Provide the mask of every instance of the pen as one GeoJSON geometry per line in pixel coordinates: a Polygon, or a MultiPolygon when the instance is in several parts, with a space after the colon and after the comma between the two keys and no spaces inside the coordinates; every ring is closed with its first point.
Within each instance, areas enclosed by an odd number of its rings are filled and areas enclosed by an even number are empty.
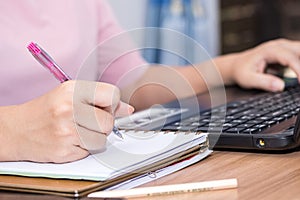
{"type": "Polygon", "coordinates": [[[200,192],[214,190],[227,189],[236,188],[238,183],[237,184],[237,179],[226,179],[222,180],[208,181],[203,182],[199,182],[180,184],[169,185],[138,188],[123,190],[101,191],[92,193],[88,195],[88,197],[105,198],[109,198],[126,197],[124,198],[135,197],[168,195],[172,195],[191,192],[200,192]]]}
{"type": "MultiPolygon", "coordinates": [[[[70,76],[67,75],[62,69],[51,57],[46,51],[41,48],[38,44],[31,42],[27,47],[30,52],[39,63],[47,69],[62,83],[66,81],[71,80],[70,76]]],[[[119,130],[114,126],[113,128],[113,132],[119,137],[123,139],[123,137],[119,130]]]]}

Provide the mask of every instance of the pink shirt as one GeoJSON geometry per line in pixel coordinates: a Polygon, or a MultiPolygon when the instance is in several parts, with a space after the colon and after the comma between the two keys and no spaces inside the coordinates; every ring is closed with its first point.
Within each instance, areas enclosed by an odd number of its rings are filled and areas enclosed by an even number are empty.
{"type": "Polygon", "coordinates": [[[128,53],[124,56],[124,52],[117,48],[124,48],[125,41],[113,40],[109,40],[112,36],[116,36],[118,33],[122,32],[105,0],[9,0],[7,1],[0,1],[0,21],[1,29],[0,34],[1,38],[0,53],[1,60],[0,73],[0,106],[5,105],[9,105],[22,103],[37,97],[58,86],[59,82],[45,69],[36,61],[28,51],[26,47],[32,41],[36,42],[48,52],[64,70],[68,74],[75,79],[98,80],[115,84],[122,88],[122,79],[126,74],[130,74],[132,81],[141,74],[141,70],[135,70],[140,66],[146,64],[138,52],[128,53]],[[96,48],[98,44],[101,44],[101,48],[96,48]],[[136,73],[130,73],[133,71],[140,71],[136,73]],[[107,40],[112,42],[106,43],[107,40]]]}

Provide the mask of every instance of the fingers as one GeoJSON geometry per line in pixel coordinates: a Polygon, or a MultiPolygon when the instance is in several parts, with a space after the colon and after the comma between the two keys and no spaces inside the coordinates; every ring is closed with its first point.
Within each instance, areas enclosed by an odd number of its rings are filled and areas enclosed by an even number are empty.
{"type": "Polygon", "coordinates": [[[120,93],[118,89],[114,86],[106,83],[86,82],[80,81],[75,88],[74,94],[75,98],[74,103],[74,117],[78,125],[85,128],[99,133],[103,133],[107,135],[111,132],[114,124],[114,115],[121,116],[125,116],[130,114],[134,111],[133,107],[125,103],[120,101],[120,93]]]}
{"type": "Polygon", "coordinates": [[[106,135],[104,134],[99,134],[99,133],[88,129],[84,127],[78,126],[76,127],[77,131],[79,140],[78,143],[80,147],[87,150],[91,153],[98,153],[104,150],[105,149],[106,139],[106,135]]]}
{"type": "Polygon", "coordinates": [[[290,67],[297,74],[299,82],[300,82],[300,59],[299,61],[300,53],[300,42],[291,41],[282,39],[281,40],[277,40],[267,43],[261,50],[263,51],[262,54],[267,62],[268,63],[278,63],[285,66],[290,67]]]}
{"type": "Polygon", "coordinates": [[[284,88],[284,84],[283,80],[273,75],[264,73],[264,69],[269,65],[267,64],[278,63],[284,66],[289,67],[297,74],[298,80],[300,83],[300,42],[293,41],[282,39],[271,41],[263,44],[257,47],[242,54],[243,56],[240,58],[243,62],[237,62],[243,66],[242,70],[235,70],[235,74],[234,76],[236,80],[242,87],[249,88],[254,88],[261,89],[274,92],[278,91],[282,91],[284,88]]]}
{"type": "Polygon", "coordinates": [[[121,101],[117,107],[115,113],[116,116],[119,117],[127,116],[133,113],[134,111],[134,107],[132,107],[132,106],[121,101]]]}
{"type": "Polygon", "coordinates": [[[269,74],[259,73],[253,73],[253,74],[248,76],[250,81],[248,86],[251,88],[255,88],[264,90],[269,91],[275,92],[282,91],[284,88],[284,81],[281,79],[275,76],[269,74]]]}
{"type": "MultiPolygon", "coordinates": [[[[92,106],[87,104],[85,104],[78,106],[74,106],[76,107],[74,116],[75,120],[79,126],[86,128],[95,132],[102,133],[106,134],[107,136],[110,132],[111,133],[114,123],[114,116],[108,112],[97,107],[92,106]]],[[[123,102],[120,102],[116,109],[115,114],[117,117],[126,116],[133,113],[134,109],[133,107],[123,102]]]]}
{"type": "Polygon", "coordinates": [[[87,104],[79,104],[81,105],[76,105],[74,109],[74,118],[77,124],[80,126],[93,131],[95,132],[102,133],[108,135],[112,130],[114,123],[114,116],[110,113],[100,108],[87,104]]]}
{"type": "Polygon", "coordinates": [[[118,88],[110,84],[100,82],[80,81],[76,81],[76,84],[74,90],[74,100],[78,102],[84,103],[98,107],[104,109],[109,112],[112,113],[114,112],[118,105],[120,100],[120,92],[118,88]]]}
{"type": "Polygon", "coordinates": [[[74,96],[74,118],[77,125],[78,136],[80,141],[80,147],[86,149],[91,153],[102,151],[105,145],[106,141],[106,136],[111,133],[114,125],[114,115],[123,116],[131,114],[135,110],[132,106],[120,101],[120,93],[119,89],[112,85],[104,83],[88,82],[79,81],[75,87],[74,96]]]}

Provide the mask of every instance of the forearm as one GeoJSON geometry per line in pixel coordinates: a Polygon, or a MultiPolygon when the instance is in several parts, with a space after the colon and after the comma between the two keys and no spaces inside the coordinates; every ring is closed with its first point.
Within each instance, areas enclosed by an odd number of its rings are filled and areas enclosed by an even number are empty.
{"type": "MultiPolygon", "coordinates": [[[[172,67],[150,66],[148,70],[144,74],[138,81],[134,83],[124,90],[122,90],[122,96],[124,100],[134,106],[136,110],[147,108],[154,104],[160,104],[168,102],[173,100],[177,98],[181,98],[195,93],[195,89],[193,87],[194,83],[190,83],[196,80],[199,82],[203,79],[198,79],[198,77],[191,79],[186,79],[187,77],[192,75],[191,70],[183,70],[183,68],[172,67]]],[[[199,91],[201,86],[205,84],[201,83],[199,87],[197,85],[197,91],[199,91]]]]}
{"type": "Polygon", "coordinates": [[[206,91],[211,88],[226,84],[228,85],[233,83],[234,81],[232,77],[232,64],[236,56],[233,54],[225,56],[221,56],[214,59],[200,64],[183,67],[178,67],[174,66],[170,67],[160,66],[151,66],[142,77],[139,81],[134,83],[123,92],[123,97],[138,110],[149,107],[154,104],[162,104],[173,100],[190,96],[206,91]]]}

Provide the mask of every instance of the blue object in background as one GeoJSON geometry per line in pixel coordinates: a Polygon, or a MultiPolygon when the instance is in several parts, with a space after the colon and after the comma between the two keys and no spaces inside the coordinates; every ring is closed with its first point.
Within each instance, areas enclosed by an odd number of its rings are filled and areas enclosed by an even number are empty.
{"type": "Polygon", "coordinates": [[[148,6],[146,20],[146,27],[156,27],[165,28],[169,30],[173,30],[174,34],[170,33],[170,31],[160,31],[152,32],[151,35],[146,35],[146,43],[159,45],[161,49],[146,49],[144,52],[144,56],[147,61],[151,63],[157,63],[169,65],[181,65],[190,64],[183,58],[188,58],[193,62],[200,62],[208,59],[207,51],[210,52],[208,24],[209,16],[207,13],[207,9],[206,5],[207,1],[203,0],[148,0],[148,6]],[[184,37],[191,37],[202,46],[204,49],[197,47],[193,44],[188,43],[185,41],[184,37]],[[172,53],[172,49],[181,54],[179,55],[172,53]]]}
{"type": "Polygon", "coordinates": [[[191,6],[192,20],[191,34],[194,39],[202,46],[203,50],[203,51],[199,52],[199,50],[194,50],[194,54],[193,58],[194,62],[199,62],[203,61],[207,59],[208,55],[211,51],[211,49],[209,43],[210,40],[209,35],[209,18],[207,6],[205,3],[205,0],[192,0],[191,6]]]}
{"type": "MultiPolygon", "coordinates": [[[[183,55],[176,55],[173,51],[177,52],[185,46],[185,41],[179,37],[177,33],[172,34],[172,32],[168,31],[161,31],[159,36],[160,46],[161,50],[160,50],[158,62],[162,64],[171,65],[183,65],[187,63],[184,59],[185,55],[185,51],[183,51],[183,55]]],[[[160,21],[160,26],[167,29],[176,31],[180,33],[187,33],[187,27],[184,1],[180,0],[170,0],[168,1],[163,1],[161,12],[162,13],[160,21]]]]}

